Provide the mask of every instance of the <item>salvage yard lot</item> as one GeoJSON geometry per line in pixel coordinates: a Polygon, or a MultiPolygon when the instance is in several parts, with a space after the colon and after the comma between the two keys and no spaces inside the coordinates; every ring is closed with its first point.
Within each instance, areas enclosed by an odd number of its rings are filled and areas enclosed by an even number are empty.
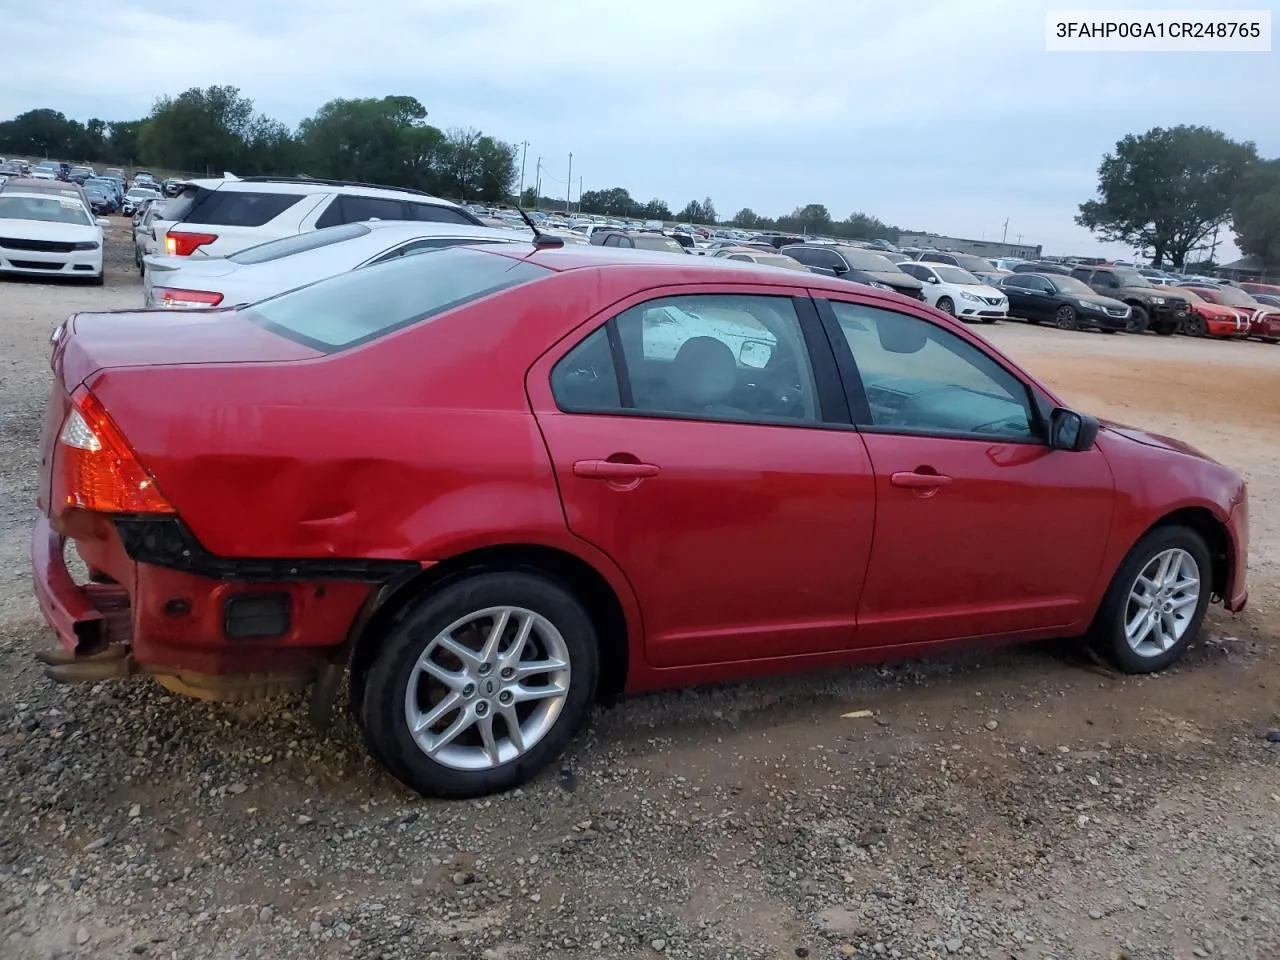
{"type": "Polygon", "coordinates": [[[1280,746],[1266,741],[1280,714],[1280,345],[1072,333],[1005,323],[980,330],[1080,408],[1180,437],[1244,471],[1251,485],[1251,606],[1238,618],[1212,607],[1203,638],[1180,667],[1158,677],[1123,678],[1059,644],[637,698],[600,714],[563,766],[524,790],[474,803],[421,802],[375,768],[344,715],[325,736],[308,727],[304,701],[230,707],[184,701],[147,682],[68,691],[43,680],[30,654],[51,639],[32,597],[25,555],[35,493],[36,441],[48,385],[48,333],[73,310],[136,307],[141,293],[119,220],[108,244],[106,289],[0,282],[0,675],[0,957],[432,957],[835,957],[1164,958],[1280,956],[1280,746]]]}

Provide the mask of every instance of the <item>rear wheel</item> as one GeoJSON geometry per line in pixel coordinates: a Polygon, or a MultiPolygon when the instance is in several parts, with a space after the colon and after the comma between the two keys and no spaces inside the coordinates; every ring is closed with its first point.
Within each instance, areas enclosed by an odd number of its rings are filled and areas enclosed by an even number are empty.
{"type": "Polygon", "coordinates": [[[1093,628],[1095,643],[1122,671],[1137,674],[1163,670],[1181,657],[1200,629],[1212,588],[1211,560],[1207,546],[1200,534],[1184,526],[1167,526],[1152,530],[1135,545],[1119,568],[1101,604],[1093,628]]]}
{"type": "Polygon", "coordinates": [[[1074,330],[1078,329],[1078,318],[1075,309],[1068,304],[1063,304],[1055,311],[1054,318],[1054,323],[1059,329],[1066,330],[1074,330]]]}
{"type": "Polygon", "coordinates": [[[955,315],[955,308],[954,303],[951,298],[943,296],[939,299],[936,305],[938,309],[947,314],[953,316],[955,315]]]}
{"type": "Polygon", "coordinates": [[[562,754],[587,718],[600,672],[597,639],[591,619],[579,601],[560,584],[535,573],[515,571],[482,573],[454,582],[416,602],[391,628],[378,655],[360,680],[363,684],[359,719],[372,753],[400,780],[423,795],[460,798],[505,791],[527,782],[562,754]]]}

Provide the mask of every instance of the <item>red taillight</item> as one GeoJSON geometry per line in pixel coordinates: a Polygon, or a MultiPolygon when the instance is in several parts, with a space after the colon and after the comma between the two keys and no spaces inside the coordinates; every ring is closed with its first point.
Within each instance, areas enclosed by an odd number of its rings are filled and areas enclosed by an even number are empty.
{"type": "Polygon", "coordinates": [[[60,513],[68,509],[79,509],[103,513],[126,513],[173,514],[175,510],[156,486],[154,479],[138,459],[131,446],[98,399],[86,389],[80,388],[72,397],[72,401],[58,434],[54,455],[53,512],[60,513]]]}
{"type": "Polygon", "coordinates": [[[171,256],[189,256],[199,247],[213,243],[218,239],[217,235],[202,233],[178,232],[171,230],[167,234],[165,239],[166,253],[171,256]]]}
{"type": "Polygon", "coordinates": [[[183,309],[216,307],[223,299],[223,294],[217,292],[160,287],[155,287],[152,294],[154,305],[166,308],[178,308],[183,309]]]}

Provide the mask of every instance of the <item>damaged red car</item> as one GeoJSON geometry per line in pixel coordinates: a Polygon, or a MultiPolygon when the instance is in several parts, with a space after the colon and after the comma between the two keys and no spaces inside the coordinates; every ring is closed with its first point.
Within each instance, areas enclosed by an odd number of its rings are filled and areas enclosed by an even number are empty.
{"type": "Polygon", "coordinates": [[[1264,305],[1256,300],[1248,293],[1238,288],[1226,285],[1219,287],[1180,285],[1176,288],[1182,293],[1189,289],[1203,299],[1219,305],[1239,311],[1248,320],[1248,331],[1247,336],[1268,343],[1280,342],[1280,310],[1264,305]]]}
{"type": "Polygon", "coordinates": [[[1231,339],[1247,339],[1251,330],[1250,315],[1245,311],[1216,303],[1203,297],[1197,289],[1179,286],[1177,292],[1189,302],[1189,315],[1183,326],[1183,333],[1192,336],[1231,339]]]}
{"type": "Polygon", "coordinates": [[[308,686],[320,719],[344,681],[371,752],[400,780],[423,794],[470,797],[521,785],[561,755],[597,703],[627,693],[912,656],[964,645],[1077,636],[1132,673],[1164,669],[1187,650],[1211,601],[1239,611],[1247,601],[1248,505],[1242,476],[1183,443],[1078,413],[987,342],[924,303],[833,278],[729,261],[580,246],[545,237],[532,243],[443,249],[367,267],[239,309],[75,314],[56,332],[32,558],[38,603],[61,644],[40,653],[50,677],[66,682],[144,675],[182,692],[221,700],[308,686]]]}

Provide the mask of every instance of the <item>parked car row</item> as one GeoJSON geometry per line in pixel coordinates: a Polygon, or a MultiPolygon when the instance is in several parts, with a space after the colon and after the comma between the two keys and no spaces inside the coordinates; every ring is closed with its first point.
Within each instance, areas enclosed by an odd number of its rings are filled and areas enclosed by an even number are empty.
{"type": "Polygon", "coordinates": [[[84,191],[76,184],[40,179],[10,178],[0,184],[0,274],[79,279],[98,285],[103,283],[103,228],[108,222],[95,217],[84,191]]]}

